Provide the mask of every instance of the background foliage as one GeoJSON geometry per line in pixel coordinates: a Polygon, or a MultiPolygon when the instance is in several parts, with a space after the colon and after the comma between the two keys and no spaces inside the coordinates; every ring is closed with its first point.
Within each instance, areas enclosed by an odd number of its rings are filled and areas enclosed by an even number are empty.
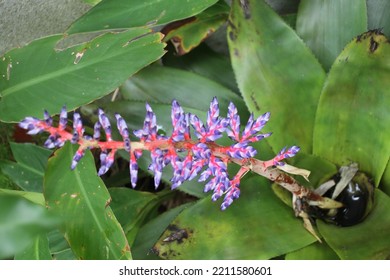
{"type": "Polygon", "coordinates": [[[143,1],[103,0],[78,19],[65,32],[36,40],[23,47],[11,50],[0,57],[0,118],[1,122],[0,227],[0,258],[31,259],[148,259],[388,259],[390,255],[390,166],[389,96],[390,50],[386,36],[390,36],[390,7],[387,1],[374,0],[292,1],[283,0],[249,1],[196,0],[192,1],[153,0],[143,1]],[[250,173],[242,183],[240,199],[224,212],[202,192],[203,185],[195,181],[188,182],[175,191],[169,191],[169,174],[163,174],[164,185],[155,191],[147,167],[147,158],[140,164],[142,174],[136,189],[131,189],[126,154],[118,158],[112,171],[101,178],[97,177],[94,152],[88,152],[74,171],[68,169],[76,147],[69,144],[54,152],[40,147],[43,141],[42,137],[27,138],[13,125],[27,116],[41,117],[43,108],[55,114],[65,104],[69,110],[79,110],[89,126],[96,120],[96,109],[101,106],[111,118],[116,111],[125,118],[130,129],[142,127],[145,101],[151,103],[163,131],[170,132],[170,102],[175,98],[186,110],[204,117],[213,96],[218,96],[222,115],[226,113],[229,100],[235,103],[243,120],[252,112],[257,116],[269,110],[273,115],[266,129],[274,135],[257,146],[260,159],[268,159],[286,145],[299,145],[303,149],[292,164],[313,171],[310,180],[312,188],[336,173],[339,166],[354,161],[372,178],[375,185],[375,203],[369,216],[359,225],[343,228],[317,221],[317,230],[324,240],[321,244],[303,228],[301,220],[294,217],[289,201],[290,197],[268,181],[250,173]],[[86,33],[94,38],[69,47],[64,39],[86,33]]]}

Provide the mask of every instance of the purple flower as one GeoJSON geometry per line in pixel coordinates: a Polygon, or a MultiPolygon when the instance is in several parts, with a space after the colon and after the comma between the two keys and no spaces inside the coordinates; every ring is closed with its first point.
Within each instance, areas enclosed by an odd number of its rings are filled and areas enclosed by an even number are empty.
{"type": "Polygon", "coordinates": [[[43,121],[33,117],[27,117],[19,123],[19,126],[24,129],[28,130],[27,134],[32,135],[34,135],[40,133],[44,131],[44,127],[41,122],[43,121]]]}
{"type": "Polygon", "coordinates": [[[284,162],[281,161],[287,158],[290,158],[294,156],[299,152],[300,148],[301,147],[295,146],[293,146],[288,149],[285,147],[278,153],[272,161],[273,161],[273,165],[284,165],[284,162]]]}
{"type": "Polygon", "coordinates": [[[72,160],[71,167],[72,170],[75,169],[76,166],[81,159],[84,155],[85,154],[85,150],[80,147],[76,152],[72,160]]]}
{"type": "Polygon", "coordinates": [[[63,106],[60,113],[59,121],[59,125],[58,127],[60,131],[66,130],[65,129],[68,121],[67,118],[67,111],[66,106],[63,106]]]}
{"type": "Polygon", "coordinates": [[[114,161],[115,152],[116,152],[115,150],[111,150],[108,154],[107,151],[102,151],[100,155],[100,160],[101,166],[98,173],[98,176],[101,176],[105,174],[109,169],[112,165],[114,161]]]}
{"type": "Polygon", "coordinates": [[[111,125],[109,120],[102,109],[99,108],[98,111],[98,115],[99,121],[104,130],[106,135],[107,141],[112,141],[111,134],[111,125]]]}
{"type": "Polygon", "coordinates": [[[118,114],[115,114],[115,118],[116,116],[118,130],[122,137],[124,142],[124,147],[127,152],[130,152],[131,148],[129,136],[129,133],[127,125],[123,118],[118,114]]]}
{"type": "MultiPolygon", "coordinates": [[[[131,184],[134,188],[137,182],[138,168],[137,160],[142,154],[143,150],[149,150],[152,162],[148,168],[154,172],[154,183],[156,188],[160,185],[163,170],[169,163],[173,169],[171,189],[175,189],[185,182],[193,179],[200,174],[198,181],[205,182],[204,192],[213,191],[212,197],[213,202],[223,197],[221,207],[223,211],[232,204],[240,195],[240,179],[249,169],[244,165],[230,181],[227,164],[233,159],[251,159],[258,153],[250,144],[261,140],[271,135],[271,133],[259,133],[270,119],[270,113],[266,113],[255,119],[253,114],[251,114],[242,132],[240,120],[236,106],[230,101],[226,118],[220,116],[218,100],[214,97],[210,103],[205,123],[195,114],[186,113],[177,101],[173,99],[171,111],[172,133],[169,137],[158,134],[158,129],[156,116],[150,105],[146,103],[146,113],[142,128],[132,132],[141,141],[131,143],[129,130],[126,122],[119,114],[115,114],[117,128],[123,140],[123,146],[121,141],[113,141],[110,121],[102,109],[98,109],[98,120],[93,127],[93,137],[84,134],[84,129],[80,114],[76,112],[73,115],[73,135],[66,131],[68,113],[65,106],[61,109],[58,127],[53,127],[53,119],[45,109],[43,120],[32,117],[27,117],[20,122],[19,126],[27,130],[29,134],[36,134],[47,130],[50,134],[44,145],[49,148],[61,147],[68,140],[75,144],[81,144],[72,160],[71,169],[74,169],[85,153],[86,149],[96,148],[97,146],[101,147],[99,176],[105,174],[113,164],[117,149],[125,149],[130,155],[129,167],[131,184]],[[220,145],[214,142],[222,137],[224,132],[234,142],[227,146],[220,145]],[[197,139],[191,139],[190,126],[192,126],[197,139]],[[106,140],[101,141],[101,128],[105,132],[106,140]]],[[[299,151],[299,147],[294,146],[281,150],[272,160],[262,162],[264,168],[276,165],[283,165],[283,160],[294,156],[299,151]]]]}
{"type": "Polygon", "coordinates": [[[228,107],[228,112],[227,119],[229,123],[229,129],[227,129],[227,134],[232,140],[236,141],[240,141],[240,118],[236,107],[231,101],[228,107]]]}
{"type": "Polygon", "coordinates": [[[75,112],[74,114],[73,127],[73,136],[71,140],[72,145],[73,144],[76,144],[83,135],[84,134],[84,130],[81,118],[79,113],[75,112]]]}

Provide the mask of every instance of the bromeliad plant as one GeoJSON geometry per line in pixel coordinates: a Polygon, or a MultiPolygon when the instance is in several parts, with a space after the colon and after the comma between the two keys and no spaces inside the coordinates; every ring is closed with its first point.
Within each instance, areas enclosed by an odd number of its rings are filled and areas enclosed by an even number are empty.
{"type": "MultiPolygon", "coordinates": [[[[283,160],[294,156],[299,150],[298,146],[285,147],[272,159],[265,161],[254,159],[258,151],[250,145],[270,136],[272,133],[260,133],[270,117],[269,111],[255,119],[252,113],[244,129],[240,131],[240,118],[236,107],[233,103],[229,104],[227,117],[220,117],[217,98],[212,98],[205,125],[197,115],[185,112],[175,99],[172,103],[171,117],[172,127],[172,132],[169,137],[158,133],[158,127],[155,114],[150,105],[146,103],[146,113],[143,128],[132,132],[140,141],[131,141],[129,130],[125,121],[120,114],[115,114],[118,130],[124,141],[117,141],[112,139],[111,123],[102,109],[98,109],[98,120],[95,124],[93,136],[83,135],[85,131],[80,114],[76,112],[73,115],[73,134],[67,131],[67,112],[66,107],[62,108],[57,126],[53,126],[53,119],[46,110],[43,120],[33,117],[27,117],[19,124],[21,128],[26,129],[30,135],[46,132],[50,134],[43,146],[50,148],[58,148],[63,146],[66,141],[80,145],[74,156],[70,167],[73,171],[87,150],[94,149],[101,149],[99,176],[104,175],[110,168],[114,162],[115,155],[118,150],[124,150],[129,153],[129,165],[131,185],[136,188],[138,168],[137,159],[142,156],[143,151],[150,151],[152,164],[148,167],[154,174],[154,182],[156,189],[160,184],[163,168],[169,164],[173,167],[173,175],[171,179],[171,189],[175,189],[185,181],[191,180],[200,175],[198,181],[203,182],[209,180],[205,185],[204,192],[213,191],[212,200],[215,201],[224,196],[220,209],[225,210],[236,199],[240,196],[240,180],[249,170],[253,170],[257,173],[283,186],[301,199],[304,197],[314,205],[319,205],[323,208],[337,208],[343,205],[322,197],[301,186],[291,177],[275,168],[282,168],[286,165],[283,160]],[[232,179],[229,178],[228,165],[231,161],[240,165],[240,169],[232,179]],[[234,142],[229,146],[223,146],[215,143],[225,133],[234,142]],[[105,134],[105,140],[101,140],[101,132],[102,128],[105,134]],[[192,125],[196,139],[192,137],[190,129],[192,125]]],[[[303,214],[302,209],[296,209],[297,215],[303,214]]],[[[301,174],[307,173],[300,169],[301,174]]]]}

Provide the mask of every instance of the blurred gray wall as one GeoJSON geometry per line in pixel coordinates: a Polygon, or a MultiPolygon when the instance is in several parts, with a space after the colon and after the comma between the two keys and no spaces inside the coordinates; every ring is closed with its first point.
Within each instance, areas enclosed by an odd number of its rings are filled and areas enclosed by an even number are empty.
{"type": "Polygon", "coordinates": [[[0,55],[14,47],[22,46],[27,43],[35,39],[45,36],[58,33],[63,33],[72,22],[86,12],[91,6],[80,0],[0,0],[0,55]]]}

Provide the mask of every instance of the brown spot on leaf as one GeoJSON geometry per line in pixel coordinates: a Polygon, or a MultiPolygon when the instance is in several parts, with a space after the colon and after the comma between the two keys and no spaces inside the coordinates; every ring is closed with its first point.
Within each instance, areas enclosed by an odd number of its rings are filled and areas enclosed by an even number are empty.
{"type": "Polygon", "coordinates": [[[229,33],[229,37],[231,41],[235,41],[237,37],[235,32],[234,31],[230,31],[229,33]]]}
{"type": "Polygon", "coordinates": [[[371,37],[370,40],[370,48],[369,48],[371,53],[375,52],[377,49],[379,45],[378,42],[375,41],[373,37],[371,37]]]}
{"type": "Polygon", "coordinates": [[[251,100],[252,101],[254,105],[256,110],[259,111],[260,111],[260,107],[257,102],[255,98],[254,94],[253,92],[250,96],[251,100]]]}
{"type": "Polygon", "coordinates": [[[240,0],[240,5],[244,13],[245,19],[250,19],[251,17],[250,7],[249,4],[248,0],[240,0]]]}

